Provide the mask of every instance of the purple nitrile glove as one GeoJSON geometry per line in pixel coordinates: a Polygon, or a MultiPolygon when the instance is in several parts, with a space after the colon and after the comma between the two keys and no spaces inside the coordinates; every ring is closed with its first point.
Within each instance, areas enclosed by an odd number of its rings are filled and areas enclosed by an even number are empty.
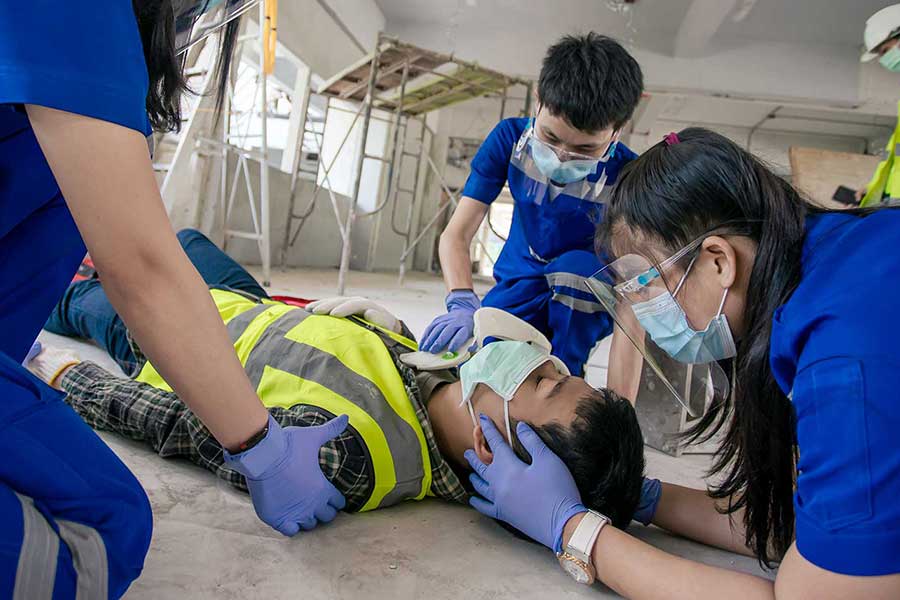
{"type": "Polygon", "coordinates": [[[452,351],[458,351],[474,335],[474,313],[481,307],[481,303],[477,295],[471,290],[452,290],[446,299],[447,313],[434,319],[425,331],[419,346],[420,350],[436,354],[446,349],[452,351]]]}
{"type": "Polygon", "coordinates": [[[657,479],[653,479],[643,478],[640,499],[632,519],[641,523],[646,526],[650,524],[658,506],[661,496],[661,482],[657,479]]]}
{"type": "Polygon", "coordinates": [[[564,526],[570,518],[581,512],[587,512],[571,473],[561,459],[552,452],[528,425],[519,421],[516,430],[519,440],[532,457],[531,466],[520,460],[490,420],[481,414],[480,424],[493,454],[493,461],[489,466],[482,463],[473,450],[467,450],[464,455],[474,471],[469,477],[475,489],[483,498],[471,497],[470,504],[484,515],[504,521],[556,552],[560,551],[564,526]]]}
{"type": "Polygon", "coordinates": [[[300,530],[310,530],[320,522],[330,522],[345,505],[345,498],[322,473],[318,457],[321,446],[344,431],[348,423],[347,415],[339,416],[320,426],[282,428],[270,414],[266,437],[252,448],[235,455],[224,450],[225,465],[245,476],[253,504],[259,518],[285,536],[293,536],[300,530]]]}
{"type": "Polygon", "coordinates": [[[27,353],[25,358],[22,363],[23,365],[27,367],[28,363],[42,351],[42,345],[40,341],[35,341],[27,353]]]}

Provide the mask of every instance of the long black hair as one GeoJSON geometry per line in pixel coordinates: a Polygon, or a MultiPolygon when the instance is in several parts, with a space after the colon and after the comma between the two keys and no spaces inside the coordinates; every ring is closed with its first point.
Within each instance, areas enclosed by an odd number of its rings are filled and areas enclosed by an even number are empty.
{"type": "MultiPolygon", "coordinates": [[[[176,56],[176,39],[175,16],[176,8],[183,4],[185,0],[132,0],[133,7],[142,43],[149,79],[149,87],[146,103],[150,123],[155,131],[179,131],[181,123],[181,97],[183,93],[189,91],[184,73],[184,54],[176,56]]],[[[233,53],[241,21],[236,19],[227,24],[220,38],[220,45],[215,71],[216,83],[216,111],[220,109],[227,88],[233,53]]]]}
{"type": "MultiPolygon", "coordinates": [[[[788,300],[801,279],[801,261],[806,216],[827,211],[811,204],[786,181],[772,172],[757,158],[723,136],[701,128],[689,128],[677,133],[680,144],[659,143],[625,168],[611,198],[597,244],[613,255],[652,249],[671,253],[708,234],[747,236],[758,244],[747,291],[744,334],[738,341],[732,395],[715,404],[687,434],[688,441],[707,440],[728,425],[709,474],[724,474],[720,483],[709,488],[712,498],[727,499],[726,515],[744,508],[745,542],[767,568],[782,556],[794,539],[793,496],[797,458],[795,416],[791,402],[777,384],[769,365],[770,332],[774,311],[788,300]]],[[[872,211],[860,209],[848,212],[862,216],[872,211]]]]}

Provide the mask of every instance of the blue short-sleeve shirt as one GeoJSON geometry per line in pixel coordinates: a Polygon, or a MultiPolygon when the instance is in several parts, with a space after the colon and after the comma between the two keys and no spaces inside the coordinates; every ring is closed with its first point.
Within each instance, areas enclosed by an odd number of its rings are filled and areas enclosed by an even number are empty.
{"type": "MultiPolygon", "coordinates": [[[[148,75],[136,19],[131,0],[93,0],[86,2],[67,0],[27,0],[1,3],[0,12],[0,104],[37,104],[107,121],[150,134],[146,110],[148,75]]],[[[6,111],[0,111],[0,137],[16,126],[6,111]]]]}
{"type": "Polygon", "coordinates": [[[0,298],[0,351],[21,361],[73,274],[86,250],[31,126],[22,104],[40,105],[113,123],[148,134],[150,130],[146,110],[148,77],[140,35],[131,0],[0,0],[0,258],[2,280],[0,298]]]}
{"type": "Polygon", "coordinates": [[[864,218],[837,213],[812,216],[807,219],[801,282],[788,301],[775,313],[771,335],[770,359],[774,375],[783,392],[791,394],[796,414],[799,457],[795,504],[797,549],[807,560],[829,571],[851,575],[878,575],[900,572],[900,303],[900,210],[882,210],[864,218]]]}

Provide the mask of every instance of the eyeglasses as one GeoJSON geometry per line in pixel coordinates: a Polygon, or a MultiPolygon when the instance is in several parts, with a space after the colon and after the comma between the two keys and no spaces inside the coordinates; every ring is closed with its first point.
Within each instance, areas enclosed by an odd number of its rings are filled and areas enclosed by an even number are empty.
{"type": "MultiPolygon", "coordinates": [[[[634,294],[639,292],[657,279],[661,278],[664,273],[686,256],[693,251],[697,249],[708,236],[708,234],[695,240],[668,258],[662,261],[657,265],[650,268],[629,278],[625,281],[619,284],[614,287],[615,291],[621,294],[634,294]]],[[[620,261],[614,261],[611,265],[620,261]]]]}
{"type": "Polygon", "coordinates": [[[530,135],[534,142],[554,152],[560,161],[580,160],[605,162],[609,159],[619,134],[618,130],[614,131],[610,139],[606,144],[600,156],[573,152],[550,143],[542,139],[535,128],[535,118],[532,118],[531,124],[530,135]]]}
{"type": "Polygon", "coordinates": [[[552,151],[560,161],[565,162],[571,160],[582,160],[606,162],[609,158],[614,145],[619,135],[619,131],[615,131],[599,156],[577,152],[573,152],[552,144],[541,139],[540,136],[532,123],[531,132],[531,138],[538,144],[552,151]]]}

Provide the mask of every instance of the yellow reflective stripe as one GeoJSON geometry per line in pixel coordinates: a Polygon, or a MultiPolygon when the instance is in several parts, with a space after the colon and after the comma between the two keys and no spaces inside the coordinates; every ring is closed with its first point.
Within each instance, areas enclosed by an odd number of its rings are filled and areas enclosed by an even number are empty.
{"type": "MultiPolygon", "coordinates": [[[[247,357],[267,327],[285,313],[296,308],[280,303],[274,303],[252,321],[234,343],[235,350],[242,365],[246,364],[247,357]]],[[[226,325],[234,318],[260,305],[240,295],[225,290],[211,289],[210,293],[215,302],[221,318],[226,325]]],[[[175,391],[148,360],[143,367],[135,380],[169,392],[175,391]]]]}
{"type": "Polygon", "coordinates": [[[282,304],[274,304],[269,308],[259,314],[247,327],[234,343],[235,350],[242,365],[245,365],[247,358],[267,328],[275,321],[286,313],[297,309],[291,306],[282,304]]]}
{"type": "Polygon", "coordinates": [[[371,416],[352,402],[320,384],[285,371],[266,366],[257,390],[260,396],[265,395],[268,406],[288,409],[303,402],[303,398],[315,399],[310,404],[324,409],[336,415],[348,414],[350,425],[360,433],[369,452],[374,471],[373,493],[360,511],[376,509],[382,500],[396,485],[395,470],[391,452],[387,441],[381,429],[371,416]]]}
{"type": "Polygon", "coordinates": [[[221,318],[226,324],[234,317],[252,308],[258,304],[238,294],[224,290],[216,289],[210,289],[210,293],[216,305],[221,318]]]}
{"type": "Polygon", "coordinates": [[[174,391],[162,377],[149,361],[144,364],[144,365],[139,374],[135,378],[135,380],[152,386],[159,389],[170,392],[174,391]]]}
{"type": "Polygon", "coordinates": [[[431,485],[431,466],[426,441],[414,409],[390,353],[375,333],[365,330],[361,335],[359,325],[348,320],[322,315],[311,315],[285,335],[287,339],[309,345],[334,356],[348,368],[376,385],[395,413],[412,427],[419,441],[424,475],[421,492],[415,499],[423,499],[431,485]]]}

